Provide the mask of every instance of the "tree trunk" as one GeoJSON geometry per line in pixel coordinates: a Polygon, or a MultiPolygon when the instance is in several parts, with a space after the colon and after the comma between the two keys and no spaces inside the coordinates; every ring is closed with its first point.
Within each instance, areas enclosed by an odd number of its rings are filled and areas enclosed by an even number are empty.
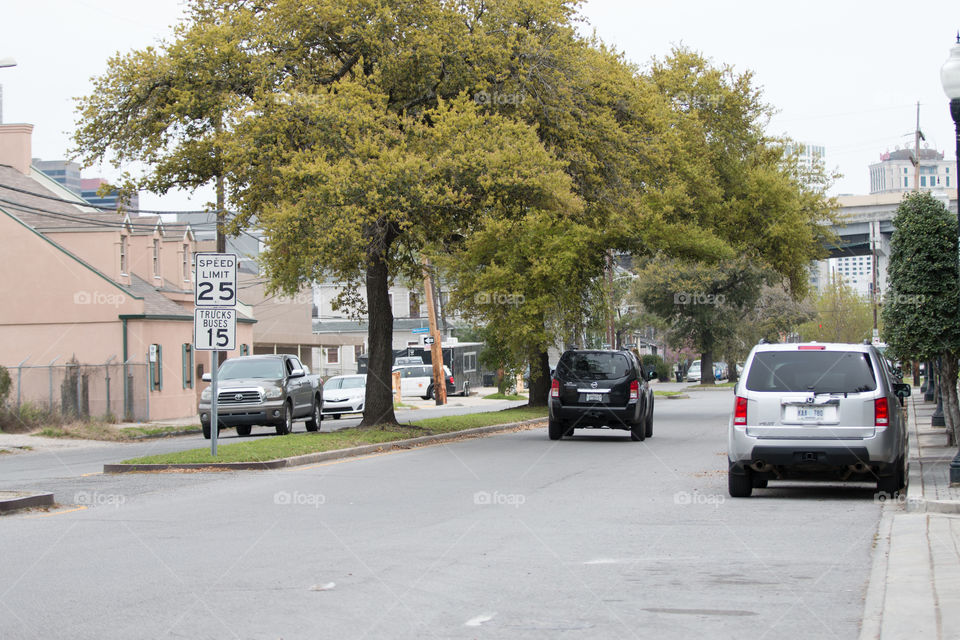
{"type": "Polygon", "coordinates": [[[535,356],[531,363],[531,376],[528,406],[547,406],[549,392],[551,383],[548,352],[545,350],[535,356]]]}
{"type": "Polygon", "coordinates": [[[947,428],[949,446],[953,446],[957,443],[960,429],[960,404],[958,404],[958,391],[957,387],[958,369],[957,354],[948,353],[942,357],[942,385],[944,416],[947,428]]]}
{"type": "Polygon", "coordinates": [[[393,350],[392,345],[393,319],[389,296],[388,279],[388,270],[381,254],[374,254],[369,257],[366,276],[366,288],[369,324],[368,329],[369,354],[365,402],[363,418],[359,426],[364,427],[377,425],[398,424],[395,416],[393,404],[392,381],[393,350]]]}
{"type": "Polygon", "coordinates": [[[701,385],[715,385],[715,380],[713,368],[713,360],[712,341],[705,341],[704,349],[701,355],[701,385]]]}
{"type": "Polygon", "coordinates": [[[739,377],[736,370],[736,360],[728,354],[726,357],[727,366],[728,370],[728,376],[727,381],[731,383],[736,383],[739,377]]]}

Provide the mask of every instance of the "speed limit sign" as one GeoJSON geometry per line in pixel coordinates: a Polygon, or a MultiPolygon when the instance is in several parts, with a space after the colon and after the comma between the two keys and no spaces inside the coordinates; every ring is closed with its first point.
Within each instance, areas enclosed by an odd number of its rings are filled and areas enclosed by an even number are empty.
{"type": "Polygon", "coordinates": [[[198,253],[195,255],[196,265],[195,306],[200,307],[235,307],[237,302],[237,258],[236,254],[218,253],[198,253]]]}

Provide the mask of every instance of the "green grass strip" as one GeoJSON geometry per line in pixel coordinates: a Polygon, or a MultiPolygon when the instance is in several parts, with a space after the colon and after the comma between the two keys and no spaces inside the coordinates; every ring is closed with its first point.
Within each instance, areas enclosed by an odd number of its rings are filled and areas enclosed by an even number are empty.
{"type": "Polygon", "coordinates": [[[285,436],[261,436],[238,443],[219,446],[217,458],[211,456],[209,448],[198,449],[134,458],[122,462],[126,464],[184,464],[238,462],[261,462],[311,453],[330,451],[369,444],[380,444],[404,439],[452,432],[466,429],[510,423],[545,417],[546,407],[520,407],[508,410],[418,420],[416,424],[361,428],[352,428],[326,433],[297,433],[285,436]]]}

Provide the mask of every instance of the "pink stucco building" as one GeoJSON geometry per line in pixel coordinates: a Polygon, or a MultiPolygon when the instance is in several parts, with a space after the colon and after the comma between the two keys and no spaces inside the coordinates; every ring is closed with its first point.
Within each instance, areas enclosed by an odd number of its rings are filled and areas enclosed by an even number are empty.
{"type": "MultiPolygon", "coordinates": [[[[0,270],[0,363],[21,381],[20,396],[56,404],[71,391],[60,377],[55,384],[51,370],[48,381],[29,366],[74,361],[85,371],[81,394],[89,396],[90,414],[157,420],[195,415],[202,371],[209,371],[209,352],[193,352],[193,257],[196,242],[189,225],[164,223],[160,218],[97,212],[68,190],[31,166],[31,124],[0,124],[0,270]],[[98,384],[114,392],[98,392],[98,384]]],[[[238,308],[237,349],[227,357],[252,352],[254,318],[249,306],[238,308]]]]}

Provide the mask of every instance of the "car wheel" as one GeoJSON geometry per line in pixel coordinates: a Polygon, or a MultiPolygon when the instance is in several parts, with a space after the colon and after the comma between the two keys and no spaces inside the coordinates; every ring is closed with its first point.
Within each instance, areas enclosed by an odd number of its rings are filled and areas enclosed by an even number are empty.
{"type": "Polygon", "coordinates": [[[646,437],[646,420],[642,418],[640,421],[630,424],[631,439],[634,441],[644,441],[646,437]]]}
{"type": "Polygon", "coordinates": [[[889,497],[895,497],[900,491],[904,484],[905,469],[904,468],[904,457],[899,458],[891,475],[879,477],[877,483],[877,489],[879,493],[882,493],[889,497]]]}
{"type": "Polygon", "coordinates": [[[421,398],[425,400],[429,400],[433,398],[433,385],[430,385],[427,389],[426,394],[421,398]]]}
{"type": "Polygon", "coordinates": [[[238,436],[245,437],[251,435],[252,425],[237,425],[236,429],[238,436]]]}
{"type": "Polygon", "coordinates": [[[291,404],[288,402],[284,404],[284,408],[282,414],[283,423],[276,426],[276,431],[278,435],[287,435],[293,431],[293,413],[291,404]]]}
{"type": "Polygon", "coordinates": [[[731,497],[750,497],[753,487],[751,469],[745,468],[742,475],[736,474],[728,470],[728,492],[731,497]]]}
{"type": "Polygon", "coordinates": [[[211,439],[211,430],[210,425],[209,423],[206,423],[202,424],[202,432],[205,439],[211,439]]]}
{"type": "Polygon", "coordinates": [[[563,434],[563,426],[561,422],[552,418],[548,419],[548,435],[550,440],[558,440],[562,438],[563,434]]]}
{"type": "Polygon", "coordinates": [[[651,406],[648,414],[645,420],[645,437],[649,438],[653,436],[653,405],[651,402],[651,406]]]}
{"type": "Polygon", "coordinates": [[[306,421],[305,425],[307,431],[312,432],[318,431],[321,425],[322,418],[321,411],[321,406],[318,399],[314,399],[314,405],[313,412],[310,418],[306,421]]]}

